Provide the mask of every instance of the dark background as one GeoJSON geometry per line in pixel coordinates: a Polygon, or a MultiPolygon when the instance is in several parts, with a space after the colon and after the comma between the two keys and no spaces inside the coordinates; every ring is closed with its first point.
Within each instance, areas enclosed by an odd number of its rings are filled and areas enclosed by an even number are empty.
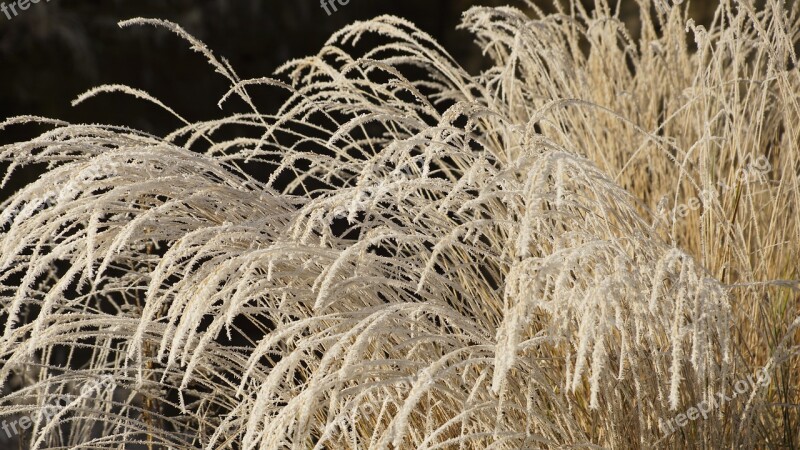
{"type": "MultiPolygon", "coordinates": [[[[10,20],[0,13],[0,120],[20,114],[40,115],[76,122],[99,122],[125,125],[162,135],[180,125],[176,120],[152,105],[119,94],[103,95],[75,107],[70,106],[71,100],[92,87],[102,84],[126,84],[149,92],[190,120],[217,118],[232,111],[219,111],[216,102],[227,89],[227,80],[215,73],[202,56],[190,50],[188,44],[172,33],[151,27],[118,28],[117,21],[135,17],[161,18],[176,22],[205,43],[219,56],[227,57],[242,78],[269,76],[281,64],[287,60],[317,53],[329,36],[346,24],[384,14],[392,14],[409,19],[434,36],[466,66],[475,68],[480,55],[466,31],[455,31],[462,12],[472,5],[492,5],[509,4],[524,8],[522,0],[352,0],[330,16],[326,15],[318,0],[109,0],[105,1],[75,0],[41,0],[10,20]]],[[[280,97],[258,98],[259,109],[266,114],[280,105],[280,97]]],[[[0,133],[0,144],[20,139],[22,130],[15,127],[0,133]]]]}
{"type": "MultiPolygon", "coordinates": [[[[136,17],[158,17],[178,23],[220,55],[228,58],[242,78],[268,76],[284,61],[316,53],[331,34],[346,24],[384,14],[391,14],[409,19],[436,38],[469,70],[478,70],[481,56],[467,31],[455,30],[463,11],[474,5],[510,5],[525,9],[523,0],[353,0],[328,17],[317,0],[45,0],[41,0],[10,20],[0,13],[0,120],[22,114],[39,115],[76,122],[99,122],[126,125],[161,135],[179,126],[176,120],[148,103],[117,94],[102,96],[73,108],[70,103],[76,96],[99,84],[126,84],[149,92],[190,120],[216,118],[228,113],[217,109],[216,102],[227,89],[226,81],[212,70],[202,56],[191,51],[186,43],[169,32],[151,27],[118,28],[118,20],[136,17]]],[[[0,144],[22,139],[22,130],[15,127],[0,133],[0,144]]],[[[258,98],[260,111],[268,113],[280,104],[279,97],[258,98]]],[[[634,0],[623,0],[628,20],[635,28],[634,0]]],[[[707,10],[717,2],[694,2],[707,10]]],[[[547,10],[552,0],[536,0],[547,10]]]]}
{"type": "MultiPolygon", "coordinates": [[[[229,87],[227,80],[215,72],[202,55],[192,51],[188,43],[167,30],[146,26],[118,28],[118,21],[136,17],[159,18],[177,23],[211,48],[217,56],[227,58],[242,79],[270,76],[286,60],[316,54],[331,34],[348,24],[386,14],[407,18],[434,37],[470,72],[478,73],[484,60],[468,31],[456,29],[462,13],[472,6],[512,6],[526,10],[525,0],[352,0],[328,17],[317,0],[40,0],[10,20],[0,12],[0,121],[19,115],[36,115],[79,123],[98,123],[129,126],[162,137],[182,125],[176,118],[148,102],[120,94],[103,94],[73,108],[70,103],[79,95],[100,84],[124,84],[150,93],[190,121],[220,118],[243,110],[237,102],[228,102],[221,112],[216,103],[229,87]]],[[[278,89],[251,89],[251,93],[260,112],[267,114],[274,112],[285,98],[278,89]]],[[[44,168],[28,166],[15,171],[8,184],[0,190],[0,201],[38,176],[44,168]]],[[[14,126],[0,131],[0,145],[31,139],[46,127],[14,126]]],[[[707,22],[718,2],[697,0],[692,5],[693,15],[701,22],[707,22]]],[[[636,0],[621,0],[623,17],[634,33],[638,28],[636,0]]],[[[553,1],[570,2],[566,0],[534,0],[544,11],[553,11],[553,1]]],[[[8,163],[0,163],[0,178],[4,174],[8,163]]],[[[588,7],[594,0],[580,0],[588,7]]],[[[0,0],[8,4],[19,0],[0,0]]]]}

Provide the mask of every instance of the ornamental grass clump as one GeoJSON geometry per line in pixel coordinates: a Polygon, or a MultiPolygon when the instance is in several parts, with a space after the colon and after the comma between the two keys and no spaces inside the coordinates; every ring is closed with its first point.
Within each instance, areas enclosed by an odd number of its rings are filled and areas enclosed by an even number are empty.
{"type": "Polygon", "coordinates": [[[800,253],[800,115],[796,61],[798,7],[771,0],[760,10],[745,2],[722,1],[709,26],[694,25],[684,5],[638,0],[641,28],[635,37],[619,18],[618,6],[599,0],[589,12],[577,2],[548,16],[531,5],[531,17],[516,8],[472,8],[462,20],[492,64],[478,75],[466,72],[434,39],[403,19],[387,16],[351,25],[334,34],[316,56],[288,62],[271,78],[241,79],[230,65],[174,23],[138,18],[120,25],[164,27],[184,39],[231,83],[219,106],[240,111],[216,120],[192,122],[140,89],[116,85],[99,86],[75,101],[123,92],[170,110],[184,125],[164,137],[117,126],[66,123],[38,117],[12,117],[1,128],[36,122],[49,128],[33,139],[0,147],[0,157],[9,164],[6,181],[22,166],[44,167],[43,174],[1,204],[0,299],[3,314],[0,416],[38,416],[19,438],[27,448],[270,449],[382,449],[787,447],[798,446],[798,257],[800,253]],[[711,413],[670,431],[663,427],[689,408],[730,393],[736,382],[762,370],[771,381],[717,405],[711,413]],[[250,93],[262,88],[286,93],[280,110],[262,113],[250,93]],[[772,171],[758,183],[736,175],[760,157],[772,171]],[[716,192],[680,221],[672,208],[703,193],[716,192]],[[41,420],[51,398],[73,398],[50,420],[41,420]],[[108,379],[100,388],[80,390],[82,385],[108,379]],[[720,180],[736,187],[719,191],[720,180]]]}

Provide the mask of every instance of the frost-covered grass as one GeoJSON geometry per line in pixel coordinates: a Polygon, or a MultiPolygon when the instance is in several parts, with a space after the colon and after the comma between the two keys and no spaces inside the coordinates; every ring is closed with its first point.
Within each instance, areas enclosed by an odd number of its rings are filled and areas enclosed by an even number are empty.
{"type": "MultiPolygon", "coordinates": [[[[641,0],[641,36],[633,38],[605,0],[590,14],[576,4],[554,16],[508,8],[473,8],[462,19],[493,64],[479,75],[467,73],[432,38],[408,22],[391,16],[354,24],[336,33],[316,56],[289,62],[272,78],[241,80],[227,62],[173,24],[140,18],[121,24],[165,27],[190,42],[232,86],[219,105],[241,111],[207,123],[182,120],[186,125],[163,138],[116,126],[73,124],[33,117],[9,118],[0,128],[42,121],[50,130],[29,141],[0,147],[0,157],[11,164],[7,180],[19,166],[44,165],[44,174],[2,204],[0,248],[0,302],[3,312],[0,416],[30,415],[58,394],[76,397],[53,421],[38,421],[21,438],[29,448],[119,448],[126,443],[152,448],[261,449],[304,448],[671,448],[791,447],[800,445],[798,347],[800,231],[800,81],[796,64],[800,11],[770,0],[764,9],[724,1],[707,30],[688,19],[684,6],[641,0]],[[772,381],[666,436],[659,425],[761,370],[772,381]],[[249,94],[258,88],[285,92],[287,99],[278,112],[262,113],[249,94]],[[739,175],[753,161],[767,161],[771,170],[758,185],[739,175]],[[708,201],[677,221],[673,207],[702,194],[708,201]],[[79,396],[80,385],[110,375],[114,386],[79,396]]],[[[121,91],[170,109],[143,92],[124,86],[101,86],[77,99],[121,91]]]]}

